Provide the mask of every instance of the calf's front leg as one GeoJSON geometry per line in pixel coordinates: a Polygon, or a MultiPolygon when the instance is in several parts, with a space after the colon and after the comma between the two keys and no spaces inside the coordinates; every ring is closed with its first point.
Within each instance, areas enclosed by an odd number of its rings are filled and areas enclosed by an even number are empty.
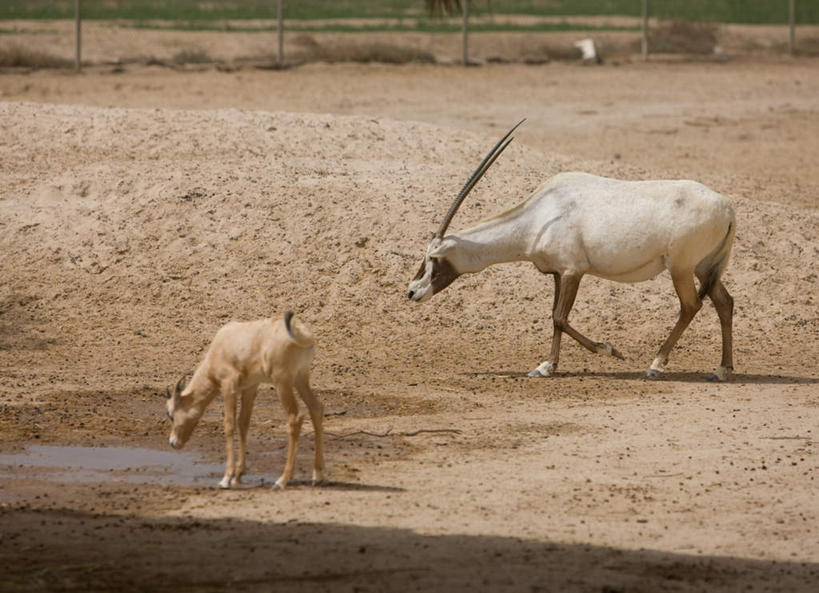
{"type": "Polygon", "coordinates": [[[229,484],[232,487],[240,484],[242,476],[246,473],[246,452],[247,438],[251,416],[257,392],[257,387],[255,386],[242,391],[241,408],[238,419],[239,439],[238,445],[239,449],[235,472],[229,484]]]}
{"type": "Polygon", "coordinates": [[[236,391],[232,388],[223,390],[224,398],[224,429],[226,448],[226,460],[225,473],[222,479],[219,483],[219,487],[224,489],[232,487],[235,473],[234,441],[236,421],[236,391]]]}

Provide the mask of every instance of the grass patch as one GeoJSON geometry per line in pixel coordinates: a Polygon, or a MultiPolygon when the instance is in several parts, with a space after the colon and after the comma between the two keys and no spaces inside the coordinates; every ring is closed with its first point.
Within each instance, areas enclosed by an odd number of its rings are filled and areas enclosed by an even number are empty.
{"type": "Polygon", "coordinates": [[[0,46],[0,67],[7,68],[31,68],[35,69],[56,68],[66,68],[73,67],[73,61],[55,56],[47,53],[29,49],[16,43],[0,46]]]}
{"type": "MultiPolygon", "coordinates": [[[[275,19],[275,3],[269,0],[175,0],[171,2],[159,0],[83,0],[83,15],[87,19],[142,20],[158,19],[170,20],[275,19]]],[[[658,18],[727,23],[786,24],[788,19],[788,3],[783,0],[685,0],[651,0],[651,15],[658,18]]],[[[605,15],[640,16],[641,3],[635,0],[505,0],[501,2],[474,0],[470,13],[479,16],[495,13],[552,16],[582,15],[586,16],[605,15]]],[[[286,18],[293,19],[395,18],[418,17],[423,15],[424,8],[421,0],[390,0],[386,3],[369,0],[311,0],[307,2],[289,2],[286,6],[286,18]]],[[[0,5],[0,19],[68,19],[73,17],[74,0],[4,0],[0,5]]],[[[797,22],[801,24],[819,24],[819,2],[801,1],[797,3],[797,22]]]]}

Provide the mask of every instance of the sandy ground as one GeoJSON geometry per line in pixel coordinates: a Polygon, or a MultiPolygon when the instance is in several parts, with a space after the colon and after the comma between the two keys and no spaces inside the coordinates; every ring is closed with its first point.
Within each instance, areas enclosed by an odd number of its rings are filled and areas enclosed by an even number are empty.
{"type": "MultiPolygon", "coordinates": [[[[21,455],[36,445],[72,447],[81,467],[80,451],[130,451],[135,466],[90,478],[80,470],[57,472],[21,461],[0,464],[0,591],[180,590],[409,591],[815,591],[819,577],[817,410],[819,406],[819,318],[816,293],[819,226],[819,61],[745,60],[722,63],[630,62],[600,67],[500,65],[466,69],[443,66],[311,66],[284,71],[180,72],[155,67],[93,68],[81,75],[46,72],[0,75],[0,454],[21,455]],[[584,279],[572,323],[594,339],[610,341],[628,356],[625,362],[591,355],[565,338],[559,376],[538,380],[523,376],[545,358],[551,333],[552,282],[527,265],[510,263],[462,279],[425,305],[407,303],[405,288],[451,198],[494,140],[521,116],[529,118],[514,143],[475,190],[453,223],[458,229],[515,205],[549,175],[576,169],[625,178],[693,177],[732,198],[739,229],[725,282],[735,299],[735,380],[721,385],[703,381],[720,357],[715,309],[707,303],[674,351],[665,377],[652,383],[641,378],[677,315],[677,302],[667,274],[637,286],[584,279]],[[309,487],[312,428],[302,438],[296,484],[284,492],[262,487],[220,492],[217,473],[205,472],[205,485],[179,485],[170,473],[136,484],[141,450],[168,448],[163,389],[195,366],[216,329],[228,320],[278,315],[292,308],[320,337],[312,381],[326,406],[328,485],[309,487]]],[[[286,428],[275,393],[263,390],[251,426],[249,461],[253,475],[275,479],[283,464],[286,428]]],[[[210,464],[222,461],[221,412],[218,401],[199,425],[188,449],[210,464]]]]}

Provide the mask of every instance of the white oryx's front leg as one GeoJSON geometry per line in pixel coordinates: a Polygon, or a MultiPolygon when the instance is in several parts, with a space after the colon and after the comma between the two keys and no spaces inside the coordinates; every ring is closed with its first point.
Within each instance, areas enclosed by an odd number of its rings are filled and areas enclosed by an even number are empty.
{"type": "Polygon", "coordinates": [[[553,307],[553,322],[554,330],[550,360],[545,361],[527,376],[540,377],[550,376],[556,371],[559,360],[559,353],[562,333],[566,333],[577,341],[584,347],[593,353],[606,354],[623,360],[624,356],[609,343],[594,342],[578,332],[568,323],[568,317],[574,303],[583,274],[566,274],[561,278],[560,274],[555,274],[555,299],[553,307]]]}
{"type": "MultiPolygon", "coordinates": [[[[536,377],[547,377],[552,375],[556,371],[559,358],[560,345],[562,333],[558,327],[553,324],[554,328],[550,357],[550,359],[541,363],[536,369],[530,372],[527,376],[536,377]]],[[[552,319],[555,320],[555,314],[557,309],[561,283],[559,274],[553,273],[554,283],[554,291],[552,313],[552,319]]]]}

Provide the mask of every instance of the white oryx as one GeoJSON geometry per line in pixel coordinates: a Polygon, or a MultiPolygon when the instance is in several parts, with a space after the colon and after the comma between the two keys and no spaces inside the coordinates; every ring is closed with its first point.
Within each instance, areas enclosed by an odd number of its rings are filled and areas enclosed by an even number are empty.
{"type": "Polygon", "coordinates": [[[594,342],[575,330],[567,321],[583,275],[588,274],[620,282],[634,283],[648,280],[668,269],[681,304],[679,318],[650,367],[646,377],[655,378],[667,363],[669,353],[702,305],[702,300],[707,294],[715,305],[722,329],[722,360],[711,379],[726,380],[732,372],[732,330],[733,300],[720,280],[729,258],[735,231],[734,212],[725,197],[696,182],[687,180],[623,181],[576,172],[558,174],[539,187],[526,201],[508,211],[462,232],[444,235],[462,200],[507,146],[520,121],[494,146],[460,191],[428,247],[419,272],[409,285],[408,298],[420,302],[443,290],[460,275],[478,272],[493,264],[515,261],[531,261],[542,273],[554,275],[555,293],[552,310],[554,330],[550,357],[528,375],[549,376],[557,369],[562,332],[568,334],[590,351],[624,358],[611,344],[594,342]],[[699,292],[695,286],[694,275],[700,280],[699,292]]]}

